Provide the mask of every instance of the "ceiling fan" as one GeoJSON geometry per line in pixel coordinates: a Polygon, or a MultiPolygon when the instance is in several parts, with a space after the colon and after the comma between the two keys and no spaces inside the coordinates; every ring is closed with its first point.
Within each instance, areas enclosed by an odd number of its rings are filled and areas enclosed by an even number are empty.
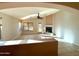
{"type": "Polygon", "coordinates": [[[42,19],[44,18],[40,16],[40,12],[39,14],[38,12],[37,19],[42,19]]]}

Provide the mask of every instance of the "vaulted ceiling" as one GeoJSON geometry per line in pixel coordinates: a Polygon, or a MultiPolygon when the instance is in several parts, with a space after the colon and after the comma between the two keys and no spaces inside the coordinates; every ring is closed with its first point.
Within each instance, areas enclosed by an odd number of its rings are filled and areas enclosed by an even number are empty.
{"type": "Polygon", "coordinates": [[[37,7],[22,7],[18,8],[13,8],[0,10],[0,12],[14,17],[21,19],[25,19],[36,16],[37,16],[39,11],[40,15],[41,16],[45,16],[55,13],[59,11],[58,9],[49,8],[37,7]]]}
{"type": "MultiPolygon", "coordinates": [[[[30,6],[27,2],[27,5],[26,5],[26,3],[13,3],[13,2],[12,3],[2,3],[2,2],[0,3],[0,12],[17,18],[22,19],[22,18],[28,18],[26,16],[33,16],[33,14],[37,14],[39,11],[42,16],[46,16],[50,14],[56,13],[58,11],[58,9],[43,8],[43,7],[25,7],[25,6],[28,6],[28,5],[30,6]],[[10,7],[11,9],[5,9],[10,7]],[[17,9],[16,7],[18,7],[17,9]],[[19,5],[21,5],[19,6],[19,5]],[[24,7],[23,7],[24,6],[24,7]],[[3,9],[3,10],[2,9],[3,9]]],[[[65,6],[69,6],[76,9],[79,9],[78,7],[79,7],[79,2],[75,2],[73,3],[73,2],[51,2],[51,3],[49,2],[49,4],[52,4],[55,3],[55,4],[65,5],[65,6]]],[[[36,4],[33,4],[33,6],[36,6],[36,4]]],[[[40,5],[40,6],[43,6],[43,5],[40,5]]],[[[76,13],[76,11],[74,11],[76,13]]],[[[39,6],[39,5],[38,6],[39,6]]],[[[65,9],[65,8],[64,9],[65,9]]],[[[66,9],[67,10],[67,9],[66,9]]]]}

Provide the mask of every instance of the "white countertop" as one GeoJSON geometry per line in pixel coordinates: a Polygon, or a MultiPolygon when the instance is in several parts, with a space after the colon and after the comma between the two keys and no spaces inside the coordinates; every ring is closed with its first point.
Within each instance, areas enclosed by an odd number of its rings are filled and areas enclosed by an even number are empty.
{"type": "Polygon", "coordinates": [[[38,43],[44,42],[43,39],[48,39],[54,37],[51,35],[46,35],[48,34],[44,35],[46,34],[40,34],[38,35],[31,35],[23,37],[22,39],[14,40],[2,41],[1,39],[0,44],[0,46],[12,45],[25,44],[38,43]]]}
{"type": "Polygon", "coordinates": [[[44,42],[45,41],[33,40],[29,39],[27,40],[16,40],[4,41],[0,41],[0,46],[12,45],[25,44],[38,43],[44,42]]]}

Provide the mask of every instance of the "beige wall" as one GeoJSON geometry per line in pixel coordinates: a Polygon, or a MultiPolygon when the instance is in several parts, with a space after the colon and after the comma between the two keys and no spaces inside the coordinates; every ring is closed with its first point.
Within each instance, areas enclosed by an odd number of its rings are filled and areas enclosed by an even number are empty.
{"type": "Polygon", "coordinates": [[[55,32],[57,37],[63,38],[63,34],[64,28],[63,29],[64,25],[64,13],[65,12],[61,11],[56,13],[53,15],[54,23],[53,21],[54,25],[54,29],[55,28],[54,32],[55,32]]]}
{"type": "Polygon", "coordinates": [[[79,23],[79,15],[74,14],[69,12],[64,11],[60,11],[62,12],[59,12],[55,14],[54,15],[54,20],[55,26],[54,24],[55,28],[55,31],[56,35],[64,38],[64,41],[76,44],[77,45],[79,45],[79,35],[78,37],[79,33],[79,25],[78,27],[79,23]]]}
{"type": "Polygon", "coordinates": [[[2,40],[7,40],[16,39],[20,34],[19,26],[18,21],[19,20],[15,18],[7,15],[5,14],[0,13],[0,16],[2,16],[2,29],[1,33],[2,37],[2,40]]]}

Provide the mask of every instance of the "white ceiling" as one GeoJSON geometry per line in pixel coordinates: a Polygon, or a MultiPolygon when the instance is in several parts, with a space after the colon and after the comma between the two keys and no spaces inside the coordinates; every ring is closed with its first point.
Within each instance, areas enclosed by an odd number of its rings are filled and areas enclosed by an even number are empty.
{"type": "Polygon", "coordinates": [[[37,7],[19,7],[21,8],[16,8],[6,9],[0,10],[0,12],[6,14],[17,18],[22,19],[31,18],[29,16],[33,17],[38,15],[36,14],[39,12],[41,16],[45,16],[55,13],[59,11],[58,9],[49,8],[37,7]]]}

